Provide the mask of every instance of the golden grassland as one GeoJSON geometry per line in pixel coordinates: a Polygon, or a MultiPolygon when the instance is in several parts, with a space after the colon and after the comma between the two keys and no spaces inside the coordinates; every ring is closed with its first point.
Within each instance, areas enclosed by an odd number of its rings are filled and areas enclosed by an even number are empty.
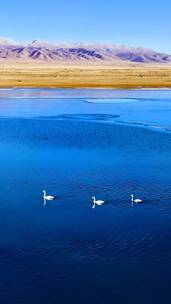
{"type": "Polygon", "coordinates": [[[83,64],[50,63],[40,62],[12,62],[0,61],[0,88],[19,87],[23,88],[25,87],[40,88],[38,87],[47,88],[45,87],[62,88],[126,88],[171,88],[171,65],[145,64],[116,63],[102,65],[98,65],[93,63],[83,64]]]}

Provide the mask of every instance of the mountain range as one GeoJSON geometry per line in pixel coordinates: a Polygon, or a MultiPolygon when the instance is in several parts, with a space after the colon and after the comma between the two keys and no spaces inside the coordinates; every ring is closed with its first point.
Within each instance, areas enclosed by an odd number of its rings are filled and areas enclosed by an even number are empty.
{"type": "Polygon", "coordinates": [[[110,62],[108,63],[122,62],[147,63],[158,63],[162,64],[167,63],[171,63],[171,55],[166,54],[162,53],[149,49],[140,47],[136,47],[118,46],[111,44],[89,44],[85,43],[65,44],[53,44],[42,41],[36,40],[30,43],[20,43],[10,39],[0,38],[0,60],[3,61],[7,60],[22,61],[39,61],[72,62],[78,63],[83,62],[92,62],[103,63],[110,62]]]}

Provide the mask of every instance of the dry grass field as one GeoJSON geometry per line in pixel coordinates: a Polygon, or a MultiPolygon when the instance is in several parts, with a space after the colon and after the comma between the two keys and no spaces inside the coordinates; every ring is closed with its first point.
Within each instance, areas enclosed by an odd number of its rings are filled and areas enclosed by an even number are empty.
{"type": "Polygon", "coordinates": [[[17,87],[33,87],[74,88],[124,88],[164,88],[171,87],[171,66],[169,65],[134,64],[124,63],[108,64],[99,66],[92,63],[78,65],[62,63],[48,63],[40,62],[42,63],[27,62],[23,63],[0,61],[0,88],[17,87]]]}

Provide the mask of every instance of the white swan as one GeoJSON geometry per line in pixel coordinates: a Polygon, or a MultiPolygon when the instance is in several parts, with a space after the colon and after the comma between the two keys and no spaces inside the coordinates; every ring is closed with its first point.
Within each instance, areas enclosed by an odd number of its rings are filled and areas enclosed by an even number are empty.
{"type": "Polygon", "coordinates": [[[43,195],[44,193],[43,198],[45,200],[53,200],[56,198],[53,196],[47,195],[45,190],[43,190],[43,195]]]}
{"type": "Polygon", "coordinates": [[[95,205],[101,206],[102,205],[106,202],[102,200],[96,200],[96,199],[93,195],[92,200],[93,198],[93,207],[91,208],[95,208],[95,205]]]}
{"type": "Polygon", "coordinates": [[[131,202],[134,203],[143,203],[143,200],[139,199],[134,199],[134,195],[132,193],[131,196],[131,202]]]}

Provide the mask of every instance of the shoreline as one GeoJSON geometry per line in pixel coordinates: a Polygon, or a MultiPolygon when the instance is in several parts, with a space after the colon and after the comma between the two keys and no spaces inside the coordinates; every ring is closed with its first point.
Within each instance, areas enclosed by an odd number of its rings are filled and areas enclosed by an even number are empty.
{"type": "Polygon", "coordinates": [[[137,91],[135,90],[140,91],[146,90],[153,91],[167,91],[171,90],[171,86],[169,87],[155,86],[157,87],[150,86],[138,87],[134,86],[130,87],[123,86],[123,87],[102,86],[98,87],[94,86],[89,87],[87,86],[36,86],[38,85],[30,86],[24,86],[26,85],[20,86],[5,86],[5,87],[0,85],[0,91],[5,90],[25,89],[53,89],[51,90],[59,89],[63,90],[68,89],[73,89],[77,90],[81,89],[90,90],[115,90],[113,91],[121,90],[126,91],[128,90],[137,91]]]}
{"type": "Polygon", "coordinates": [[[94,90],[101,91],[105,90],[118,91],[140,91],[169,91],[171,90],[171,86],[169,87],[152,87],[154,86],[148,87],[134,87],[130,88],[122,87],[79,87],[81,86],[75,87],[71,87],[49,86],[36,86],[38,85],[32,86],[11,86],[1,87],[1,83],[0,86],[0,91],[13,90],[18,89],[29,90],[33,89],[37,90],[41,90],[45,89],[49,90],[58,90],[56,89],[63,90],[67,89],[70,90],[94,90]]]}

